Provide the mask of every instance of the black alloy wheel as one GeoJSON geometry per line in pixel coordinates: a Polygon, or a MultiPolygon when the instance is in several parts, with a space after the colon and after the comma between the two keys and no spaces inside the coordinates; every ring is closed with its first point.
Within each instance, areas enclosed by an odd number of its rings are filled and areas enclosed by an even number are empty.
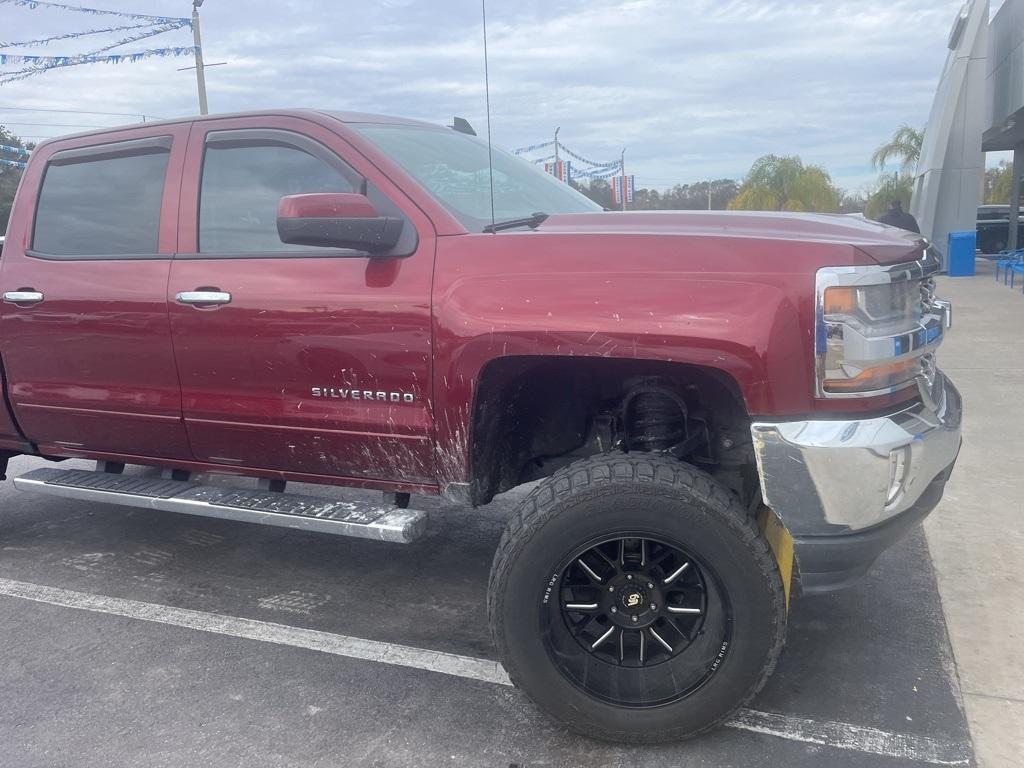
{"type": "Polygon", "coordinates": [[[709,569],[677,543],[670,543],[649,533],[632,532],[578,548],[562,564],[558,600],[551,600],[542,608],[541,625],[550,658],[566,677],[589,694],[618,706],[645,707],[669,703],[697,690],[717,669],[719,657],[728,646],[732,623],[731,609],[727,595],[709,569]],[[594,675],[595,665],[603,667],[603,674],[594,675]]]}

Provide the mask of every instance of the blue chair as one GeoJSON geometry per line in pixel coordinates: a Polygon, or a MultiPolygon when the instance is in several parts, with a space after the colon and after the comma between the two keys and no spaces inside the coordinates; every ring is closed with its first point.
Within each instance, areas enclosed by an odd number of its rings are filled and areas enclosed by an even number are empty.
{"type": "Polygon", "coordinates": [[[1022,293],[1024,293],[1024,261],[1018,261],[1018,262],[1009,266],[1008,269],[1010,276],[1010,285],[1011,289],[1014,287],[1016,275],[1022,275],[1022,293]]]}
{"type": "Polygon", "coordinates": [[[1001,251],[998,255],[996,262],[996,280],[998,281],[1001,269],[1003,273],[1003,281],[1005,285],[1010,277],[1011,267],[1020,264],[1024,261],[1024,248],[1011,251],[1001,251]]]}

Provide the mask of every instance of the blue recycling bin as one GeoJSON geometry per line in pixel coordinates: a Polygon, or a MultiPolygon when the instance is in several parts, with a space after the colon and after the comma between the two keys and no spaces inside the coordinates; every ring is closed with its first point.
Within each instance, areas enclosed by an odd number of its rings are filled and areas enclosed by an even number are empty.
{"type": "Polygon", "coordinates": [[[976,231],[970,231],[950,232],[948,236],[948,267],[947,272],[950,277],[975,276],[976,231]]]}

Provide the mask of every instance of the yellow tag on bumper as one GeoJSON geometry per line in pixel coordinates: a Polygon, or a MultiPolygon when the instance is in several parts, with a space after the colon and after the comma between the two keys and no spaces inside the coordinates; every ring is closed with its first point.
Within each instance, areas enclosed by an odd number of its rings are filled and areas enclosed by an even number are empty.
{"type": "Polygon", "coordinates": [[[794,560],[794,546],[792,536],[774,511],[767,507],[762,507],[758,517],[758,524],[769,544],[775,557],[783,583],[787,614],[789,609],[794,560]]]}

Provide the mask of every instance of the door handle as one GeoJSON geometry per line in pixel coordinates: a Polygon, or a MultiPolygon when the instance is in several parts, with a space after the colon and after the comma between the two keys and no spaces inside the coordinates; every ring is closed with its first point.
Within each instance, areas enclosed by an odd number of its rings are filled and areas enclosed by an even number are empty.
{"type": "Polygon", "coordinates": [[[3,293],[3,300],[5,303],[16,304],[38,303],[44,301],[44,293],[31,289],[24,289],[16,291],[10,291],[3,293]]]}
{"type": "Polygon", "coordinates": [[[215,290],[196,290],[194,291],[184,291],[176,294],[176,301],[179,303],[193,305],[222,305],[231,302],[231,293],[215,290]]]}

